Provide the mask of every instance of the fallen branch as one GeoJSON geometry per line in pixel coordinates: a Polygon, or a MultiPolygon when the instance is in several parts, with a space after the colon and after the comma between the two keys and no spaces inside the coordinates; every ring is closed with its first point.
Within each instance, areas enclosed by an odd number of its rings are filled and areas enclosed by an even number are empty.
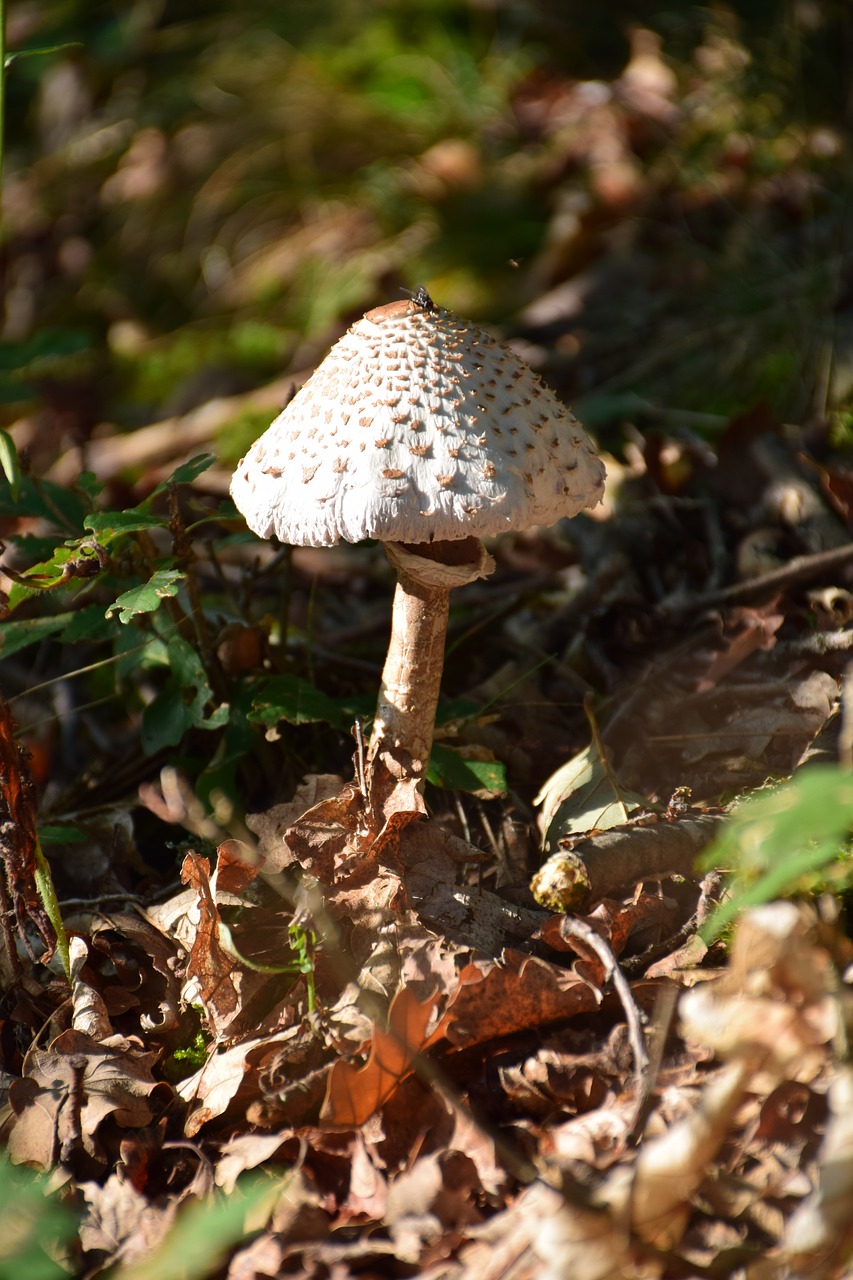
{"type": "Polygon", "coordinates": [[[691,596],[674,596],[659,605],[660,611],[673,618],[679,618],[718,605],[742,603],[789,588],[845,566],[853,561],[853,543],[848,543],[843,546],[794,558],[779,568],[742,582],[736,583],[724,588],[691,596]]]}
{"type": "Polygon", "coordinates": [[[673,873],[688,875],[695,873],[695,858],[714,839],[725,814],[703,814],[673,822],[661,821],[649,826],[629,823],[595,835],[572,841],[546,861],[531,883],[534,896],[541,905],[554,912],[578,910],[587,903],[612,895],[639,881],[673,873]]]}

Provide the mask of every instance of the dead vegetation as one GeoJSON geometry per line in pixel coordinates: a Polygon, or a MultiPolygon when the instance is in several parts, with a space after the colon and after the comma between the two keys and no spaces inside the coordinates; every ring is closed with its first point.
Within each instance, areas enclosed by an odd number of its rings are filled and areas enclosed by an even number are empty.
{"type": "MultiPolygon", "coordinates": [[[[133,126],[73,52],[46,75],[33,156],[13,146],[6,191],[7,353],[31,341],[34,303],[52,324],[85,307],[104,333],[92,349],[31,355],[2,421],[25,464],[1,498],[8,613],[0,625],[3,680],[0,916],[0,1134],[12,1163],[50,1172],[50,1199],[23,1214],[63,1275],[200,1276],[426,1276],[430,1280],[846,1276],[851,1260],[851,944],[846,923],[853,739],[844,686],[853,639],[849,348],[848,139],[814,107],[774,122],[751,77],[770,46],[724,13],[695,37],[635,29],[628,54],[606,74],[559,72],[559,59],[481,61],[467,96],[393,109],[381,151],[375,114],[394,88],[378,58],[362,97],[332,54],[270,41],[260,62],[244,27],[216,11],[205,26],[217,90],[243,102],[242,124],[270,145],[264,159],[234,146],[235,122],[203,76],[205,111],[133,126]],[[379,548],[263,548],[224,503],[234,462],[355,313],[393,298],[412,257],[441,304],[504,316],[503,333],[574,405],[607,454],[605,505],[570,522],[492,540],[495,576],[455,591],[430,783],[364,773],[394,584],[379,548]],[[238,197],[271,165],[304,182],[314,146],[322,197],[296,211],[278,191],[244,211],[238,197]],[[534,254],[504,271],[516,225],[548,196],[534,254]],[[236,333],[250,323],[286,334],[284,345],[241,364],[236,333]],[[133,312],[129,254],[151,251],[151,277],[133,312]],[[290,89],[274,111],[251,79],[287,70],[290,89]],[[67,225],[43,213],[62,178],[77,195],[67,225]],[[480,212],[486,260],[502,264],[485,277],[464,228],[480,212]],[[181,305],[204,314],[179,320],[162,293],[170,262],[181,305]],[[185,368],[163,355],[169,340],[200,344],[185,368]],[[314,107],[312,136],[297,132],[297,96],[314,107]],[[347,173],[352,198],[333,201],[325,184],[347,173]],[[73,1217],[64,1235],[45,1205],[60,1201],[73,1217]],[[225,333],[237,354],[215,385],[225,333]],[[98,293],[100,264],[114,269],[112,294],[98,293]],[[176,205],[192,252],[177,251],[176,205]],[[121,263],[103,221],[118,218],[121,263]],[[62,910],[52,910],[45,853],[62,910]]],[[[152,23],[147,37],[168,44],[201,77],[186,31],[152,23]]],[[[0,1267],[24,1267],[19,1240],[0,1241],[0,1267]]],[[[810,7],[831,32],[851,33],[829,4],[810,7]]],[[[428,45],[427,69],[446,69],[439,44],[428,45]]],[[[769,59],[764,95],[783,92],[769,59]]],[[[543,34],[568,38],[546,12],[543,34]]]]}

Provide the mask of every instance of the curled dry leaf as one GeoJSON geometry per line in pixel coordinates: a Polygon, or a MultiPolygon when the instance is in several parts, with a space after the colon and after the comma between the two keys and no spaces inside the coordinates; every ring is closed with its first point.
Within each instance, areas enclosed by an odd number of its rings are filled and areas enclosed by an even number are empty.
{"type": "Polygon", "coordinates": [[[851,1208],[853,1201],[853,1070],[848,1064],[839,1067],[828,1091],[829,1120],[818,1158],[818,1182],[813,1192],[797,1210],[788,1222],[781,1245],[780,1260],[797,1274],[805,1274],[818,1280],[838,1274],[845,1260],[849,1261],[853,1235],[851,1208]]]}
{"type": "Polygon", "coordinates": [[[424,1242],[438,1239],[448,1231],[479,1221],[480,1217],[475,1201],[482,1189],[474,1161],[464,1152],[450,1148],[417,1159],[413,1166],[393,1180],[387,1194],[386,1219],[402,1256],[417,1261],[421,1254],[424,1242]]]}
{"type": "Polygon", "coordinates": [[[136,1188],[130,1180],[115,1173],[102,1185],[94,1181],[80,1183],[80,1189],[85,1205],[85,1212],[80,1225],[80,1242],[85,1252],[99,1255],[105,1264],[117,1262],[130,1263],[144,1257],[159,1245],[174,1222],[180,1202],[178,1197],[161,1196],[153,1200],[136,1188]]]}
{"type": "Polygon", "coordinates": [[[432,1039],[444,1036],[453,1044],[467,1047],[582,1013],[593,1013],[600,1004],[600,994],[579,976],[537,957],[531,957],[507,949],[499,962],[475,960],[464,967],[458,976],[458,986],[451,994],[441,1021],[432,1039]]]}
{"type": "Polygon", "coordinates": [[[110,1116],[123,1128],[140,1128],[150,1124],[154,1113],[149,1099],[156,1089],[171,1093],[169,1087],[156,1081],[150,1070],[159,1056],[157,1052],[144,1053],[121,1037],[113,1037],[110,1043],[99,1043],[80,1031],[69,1029],[59,1034],[46,1049],[30,1048],[24,1060],[23,1077],[12,1082],[8,1099],[15,1118],[7,1143],[14,1161],[46,1168],[60,1156],[66,1161],[84,1153],[95,1166],[104,1166],[107,1158],[98,1140],[97,1129],[110,1116]]]}
{"type": "Polygon", "coordinates": [[[831,957],[817,941],[816,922],[807,909],[790,902],[776,902],[746,912],[734,937],[730,969],[717,981],[699,986],[683,994],[678,1007],[684,1034],[710,1047],[724,1059],[751,1059],[754,1068],[766,1073],[771,1088],[780,1078],[810,1079],[826,1060],[826,1047],[839,1029],[840,1015],[837,980],[831,957]]]}
{"type": "Polygon", "coordinates": [[[692,1210],[691,1197],[706,1176],[710,1164],[727,1136],[733,1115],[743,1096],[752,1072],[751,1061],[740,1061],[731,1065],[704,1089],[698,1108],[693,1113],[670,1128],[662,1137],[646,1142],[641,1149],[634,1168],[619,1167],[597,1195],[597,1201],[608,1208],[619,1221],[627,1221],[639,1236],[661,1248],[672,1248],[681,1239],[692,1210]]]}

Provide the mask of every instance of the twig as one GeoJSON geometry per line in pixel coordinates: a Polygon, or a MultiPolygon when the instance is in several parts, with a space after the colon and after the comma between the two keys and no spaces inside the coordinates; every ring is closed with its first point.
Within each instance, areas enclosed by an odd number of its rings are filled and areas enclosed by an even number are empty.
{"type": "Polygon", "coordinates": [[[634,1068],[638,1094],[643,1094],[645,1077],[649,1066],[649,1060],[642,1028],[643,1018],[631,992],[630,987],[608,943],[586,922],[571,916],[565,916],[560,925],[560,933],[567,938],[575,938],[595,952],[604,967],[606,980],[611,980],[625,1012],[629,1038],[634,1058],[634,1068]]]}
{"type": "Polygon", "coordinates": [[[725,588],[693,596],[671,597],[669,601],[663,601],[658,609],[670,616],[678,617],[721,604],[735,604],[791,587],[853,562],[853,542],[846,545],[808,555],[796,557],[780,568],[725,588]]]}
{"type": "Polygon", "coordinates": [[[655,1029],[652,1054],[645,1073],[639,1084],[635,1106],[634,1118],[627,1136],[627,1145],[634,1146],[642,1134],[653,1104],[655,1089],[662,1065],[666,1043],[675,1013],[679,993],[677,987],[673,985],[662,987],[659,992],[652,1018],[652,1024],[655,1029]]]}
{"type": "Polygon", "coordinates": [[[560,863],[558,892],[561,904],[556,910],[578,910],[587,902],[610,896],[634,883],[672,873],[693,874],[695,858],[713,839],[724,818],[724,814],[704,814],[672,822],[660,821],[648,826],[631,823],[568,843],[543,864],[540,877],[552,863],[560,863]]]}

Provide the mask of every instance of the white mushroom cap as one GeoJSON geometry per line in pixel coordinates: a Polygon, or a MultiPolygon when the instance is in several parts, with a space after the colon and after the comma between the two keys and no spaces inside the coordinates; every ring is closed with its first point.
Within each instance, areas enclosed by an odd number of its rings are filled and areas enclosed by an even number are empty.
{"type": "Polygon", "coordinates": [[[401,301],[372,310],[352,326],[238,466],[230,493],[254,533],[295,545],[327,546],[369,538],[416,543],[489,535],[539,524],[549,525],[601,500],[605,470],[591,442],[571,413],[521,359],[485,332],[418,297],[418,301],[401,301]]]}

